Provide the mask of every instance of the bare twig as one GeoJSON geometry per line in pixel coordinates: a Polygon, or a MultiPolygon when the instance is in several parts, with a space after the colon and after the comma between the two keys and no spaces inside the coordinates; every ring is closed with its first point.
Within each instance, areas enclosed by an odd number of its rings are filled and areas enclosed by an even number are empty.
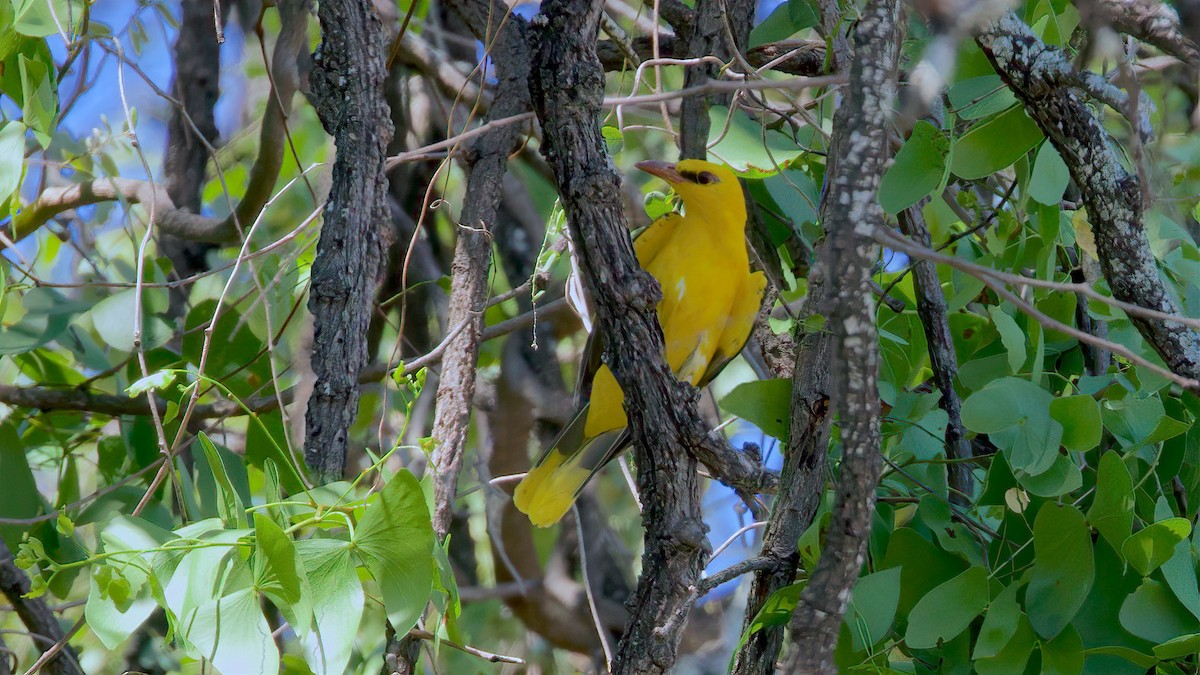
{"type": "Polygon", "coordinates": [[[451,640],[442,638],[422,629],[414,628],[409,631],[409,635],[417,639],[427,641],[436,641],[451,648],[479,658],[492,663],[505,663],[526,666],[526,661],[518,657],[489,652],[469,645],[460,644],[451,640]]]}

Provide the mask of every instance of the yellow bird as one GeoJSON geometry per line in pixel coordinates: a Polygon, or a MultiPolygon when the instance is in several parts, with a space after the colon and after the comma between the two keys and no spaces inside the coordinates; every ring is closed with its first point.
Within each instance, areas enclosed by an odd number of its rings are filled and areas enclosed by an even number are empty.
{"type": "MultiPolygon", "coordinates": [[[[701,387],[709,382],[739,353],[747,341],[765,289],[766,277],[760,272],[751,273],[744,238],[746,213],[742,190],[735,174],[723,166],[700,160],[683,160],[674,165],[657,161],[642,161],[636,167],[665,180],[682,199],[684,213],[670,213],[656,220],[635,239],[634,246],[640,265],[660,282],[663,296],[656,310],[665,336],[666,362],[679,380],[701,387]]],[[[603,349],[593,335],[587,346],[580,380],[581,398],[586,401],[572,421],[519,484],[513,501],[538,527],[548,527],[561,519],[591,476],[626,447],[630,441],[621,390],[609,368],[599,362],[603,349]]]]}

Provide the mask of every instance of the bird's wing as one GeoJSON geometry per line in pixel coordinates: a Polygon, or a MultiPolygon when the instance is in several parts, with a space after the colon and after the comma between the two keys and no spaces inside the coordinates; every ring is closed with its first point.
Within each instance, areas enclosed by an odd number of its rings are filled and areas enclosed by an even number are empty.
{"type": "Polygon", "coordinates": [[[634,237],[633,243],[639,263],[643,269],[648,269],[657,255],[684,224],[684,217],[679,212],[671,212],[658,218],[634,237]]]}
{"type": "MultiPolygon", "coordinates": [[[[677,212],[672,212],[662,216],[636,234],[632,240],[640,266],[646,270],[683,223],[683,217],[677,212]]],[[[602,357],[605,346],[603,338],[597,331],[591,331],[585,346],[577,380],[576,393],[576,404],[580,405],[590,400],[592,382],[596,373],[602,364],[602,357]]]]}
{"type": "Polygon", "coordinates": [[[586,404],[570,424],[562,431],[556,441],[539,459],[516,488],[514,502],[518,509],[529,516],[532,523],[539,527],[547,527],[559,521],[575,501],[579,493],[592,476],[629,444],[629,431],[624,428],[610,430],[591,437],[587,437],[585,429],[590,409],[586,404]]]}
{"type": "Polygon", "coordinates": [[[725,327],[722,333],[716,350],[697,386],[702,388],[714,379],[728,363],[739,354],[747,342],[762,301],[767,282],[764,272],[758,271],[747,275],[743,279],[741,291],[736,298],[725,327]]]}

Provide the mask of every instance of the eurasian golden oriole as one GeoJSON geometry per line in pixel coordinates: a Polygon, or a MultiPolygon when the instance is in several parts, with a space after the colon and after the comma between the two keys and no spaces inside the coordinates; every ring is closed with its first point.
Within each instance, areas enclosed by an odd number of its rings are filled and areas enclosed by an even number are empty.
{"type": "MultiPolygon", "coordinates": [[[[735,173],[723,166],[700,160],[683,160],[674,165],[658,161],[642,161],[636,167],[666,181],[683,201],[683,213],[673,212],[658,218],[635,239],[634,246],[640,265],[660,282],[663,296],[656,310],[664,333],[667,363],[678,379],[700,387],[706,385],[740,352],[748,338],[767,282],[762,272],[750,272],[744,236],[746,213],[742,190],[735,173]]],[[[514,495],[515,504],[536,526],[547,527],[561,519],[591,476],[626,447],[630,441],[621,390],[610,370],[600,362],[603,337],[593,333],[586,349],[580,380],[583,405],[570,423],[519,484],[514,495]]]]}

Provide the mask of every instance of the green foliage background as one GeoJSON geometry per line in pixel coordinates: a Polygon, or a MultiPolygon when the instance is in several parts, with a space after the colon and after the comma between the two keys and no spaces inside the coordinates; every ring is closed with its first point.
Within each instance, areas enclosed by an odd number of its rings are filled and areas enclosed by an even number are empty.
{"type": "MultiPolygon", "coordinates": [[[[279,195],[246,251],[224,246],[210,254],[211,273],[185,286],[189,308],[181,316],[170,311],[171,263],[145,235],[147,210],[111,203],[40,229],[24,252],[0,260],[0,384],[127,397],[153,392],[163,404],[157,418],[0,404],[0,534],[34,582],[31,595],[71,605],[61,613],[68,623],[82,616],[85,628],[71,642],[97,672],[114,672],[133,635],[159,609],[165,625],[153,644],[169,672],[198,672],[201,660],[224,672],[377,672],[387,617],[400,633],[418,625],[433,635],[429,650],[444,673],[493,667],[441,642],[478,645],[567,671],[584,663],[533,640],[499,601],[461,602],[447,551],[433,542],[428,485],[398,464],[420,467],[431,441],[407,430],[420,415],[425,372],[386,377],[365,392],[354,435],[356,480],[308,486],[291,420],[277,411],[217,418],[173,459],[162,485],[143,499],[160,465],[159,442],[179,443],[189,409],[225,401],[237,405],[297,385],[310,265],[319,224],[305,219],[318,208],[300,170],[330,161],[330,145],[310,108],[298,101],[279,195]],[[78,230],[90,230],[87,255],[70,242],[78,230]]],[[[927,385],[931,368],[908,269],[883,265],[877,279],[904,308],[879,307],[885,471],[867,557],[838,645],[838,662],[846,672],[1191,673],[1200,665],[1199,535],[1194,527],[1200,502],[1200,401],[1151,369],[1118,358],[1106,374],[1088,375],[1079,341],[1022,313],[967,270],[938,266],[958,360],[964,424],[985,453],[971,463],[978,489],[961,505],[950,500],[943,440],[948,417],[927,385]]],[[[890,214],[920,204],[937,249],[961,261],[1053,282],[1069,282],[1080,260],[1096,251],[1064,163],[971,42],[963,42],[941,122],[918,121],[883,180],[879,200],[890,214]]],[[[87,6],[73,0],[0,0],[0,115],[0,207],[7,216],[24,208],[48,167],[68,182],[127,173],[136,155],[137,110],[78,139],[59,128],[61,60],[52,56],[49,42],[123,44],[136,64],[146,27],[85,24],[62,36],[54,17],[82,16],[87,6]]],[[[713,107],[712,155],[746,174],[787,281],[782,302],[803,298],[808,254],[821,233],[816,222],[833,99],[826,96],[809,111],[818,126],[766,125],[737,109],[713,107]]],[[[1155,201],[1144,222],[1165,283],[1188,317],[1200,316],[1200,251],[1197,247],[1200,141],[1187,120],[1185,94],[1166,79],[1147,73],[1142,84],[1155,102],[1152,187],[1155,201]]],[[[783,437],[791,389],[786,382],[724,379],[721,407],[783,437]]],[[[218,216],[241,196],[254,141],[245,134],[227,140],[203,198],[218,216]]],[[[669,136],[626,126],[656,120],[649,111],[603,121],[616,164],[671,155],[669,136]]],[[[1019,10],[1044,41],[1074,51],[1080,12],[1065,1],[1031,0],[1019,10]]],[[[752,42],[813,36],[814,8],[790,0],[757,29],[752,42]]],[[[1153,363],[1161,363],[1120,309],[1092,300],[1086,310],[1114,341],[1153,363]]],[[[477,550],[481,584],[495,579],[483,496],[466,494],[470,539],[447,542],[477,550]]],[[[1013,288],[1043,314],[1074,327],[1079,297],[1063,288],[1013,288]]],[[[447,164],[437,186],[450,208],[432,211],[433,234],[445,245],[454,238],[453,206],[463,193],[461,170],[447,164]]],[[[805,578],[771,599],[751,629],[786,622],[805,578]]],[[[610,521],[634,548],[641,536],[631,501],[614,497],[610,521]]],[[[813,568],[827,523],[828,498],[814,524],[798,543],[805,570],[813,568]]],[[[516,169],[543,215],[550,216],[555,198],[544,178],[520,164],[516,169]]],[[[1104,121],[1127,154],[1130,133],[1118,114],[1107,110],[1104,121]]],[[[266,79],[254,49],[238,67],[255,87],[266,79]]],[[[484,377],[495,377],[501,346],[489,342],[479,364],[484,377]]],[[[920,56],[927,38],[914,20],[905,53],[920,56]]],[[[518,314],[511,299],[488,310],[488,325],[518,314]]],[[[609,76],[613,95],[632,93],[629,72],[609,76]]],[[[583,340],[567,339],[562,350],[567,371],[583,340]]],[[[647,196],[651,216],[671,207],[662,195],[647,196]]],[[[682,75],[668,67],[662,85],[678,89],[682,75]]],[[[496,273],[496,293],[523,283],[496,273]]],[[[379,358],[400,340],[389,325],[379,358]]],[[[316,185],[328,179],[325,165],[305,174],[316,185]]],[[[609,475],[602,494],[615,495],[621,478],[609,475]]],[[[565,262],[546,259],[557,279],[565,276],[565,262]]],[[[772,320],[776,333],[792,330],[791,320],[772,320]]],[[[2,626],[20,628],[14,616],[0,613],[2,626]]]]}

